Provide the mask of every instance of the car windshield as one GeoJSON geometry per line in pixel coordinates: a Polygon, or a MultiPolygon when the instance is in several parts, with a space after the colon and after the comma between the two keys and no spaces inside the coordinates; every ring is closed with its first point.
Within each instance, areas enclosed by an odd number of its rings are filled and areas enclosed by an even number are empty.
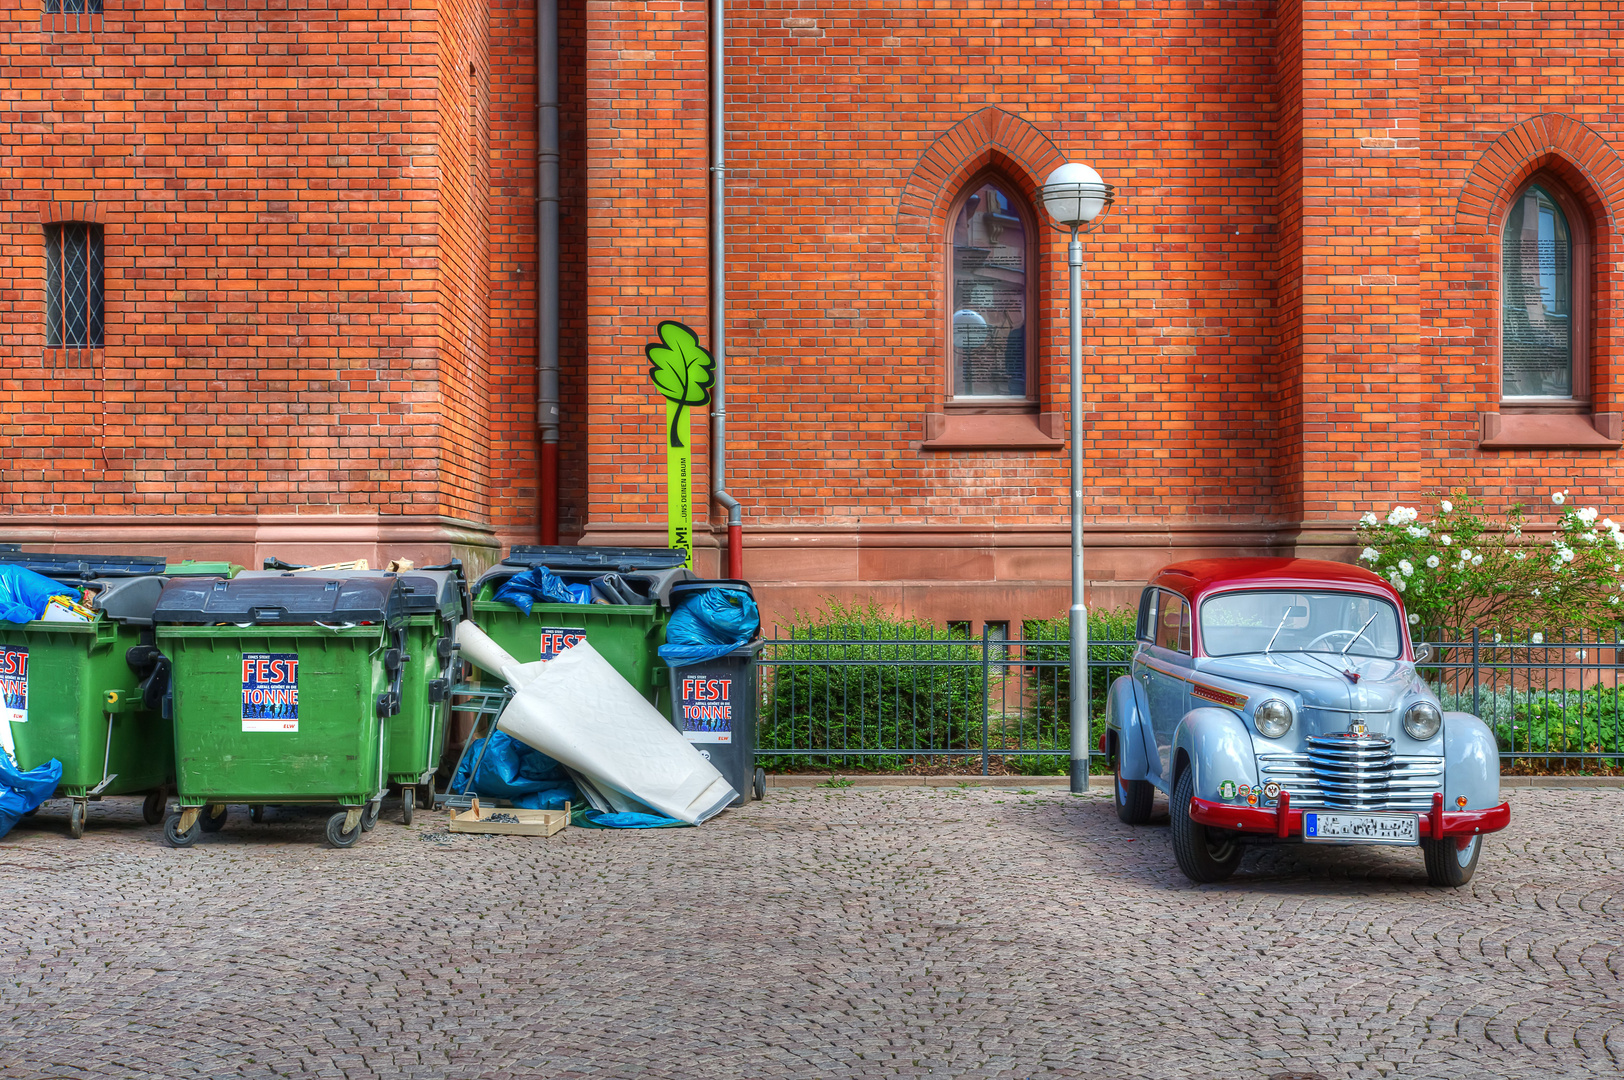
{"type": "Polygon", "coordinates": [[[1397,611],[1389,601],[1365,595],[1331,591],[1263,590],[1226,593],[1209,598],[1201,605],[1200,624],[1203,650],[1207,656],[1227,656],[1265,652],[1318,652],[1393,659],[1402,655],[1403,640],[1397,611]]]}

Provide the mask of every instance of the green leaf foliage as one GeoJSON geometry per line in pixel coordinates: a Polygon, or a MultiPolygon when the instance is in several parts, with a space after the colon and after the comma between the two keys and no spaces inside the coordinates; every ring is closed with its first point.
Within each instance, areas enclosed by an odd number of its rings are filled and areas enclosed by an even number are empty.
{"type": "Polygon", "coordinates": [[[669,434],[670,446],[683,447],[679,436],[679,423],[683,408],[707,405],[710,399],[710,389],[714,382],[714,360],[700,344],[696,333],[683,323],[667,320],[660,323],[657,329],[660,339],[645,346],[645,352],[650,362],[649,374],[659,392],[677,408],[672,412],[669,434]]]}

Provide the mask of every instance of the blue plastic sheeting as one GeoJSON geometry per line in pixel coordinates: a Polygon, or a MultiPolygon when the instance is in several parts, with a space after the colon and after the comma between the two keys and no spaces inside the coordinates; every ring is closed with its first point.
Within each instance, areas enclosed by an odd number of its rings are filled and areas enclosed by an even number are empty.
{"type": "Polygon", "coordinates": [[[51,579],[24,567],[0,563],[0,621],[15,623],[26,623],[40,618],[52,596],[67,596],[74,598],[76,592],[51,579]]]}
{"type": "Polygon", "coordinates": [[[35,809],[54,794],[63,772],[61,763],[53,759],[25,773],[18,770],[6,753],[0,751],[0,837],[4,837],[25,814],[35,809]]]}
{"type": "Polygon", "coordinates": [[[507,799],[516,807],[531,809],[563,809],[566,804],[580,801],[575,787],[559,764],[551,758],[497,731],[481,759],[484,740],[474,740],[469,746],[450,785],[450,791],[461,794],[469,791],[468,777],[475,762],[479,761],[479,771],[472,788],[472,793],[490,798],[507,799]]]}
{"type": "Polygon", "coordinates": [[[592,600],[590,585],[568,585],[546,567],[538,566],[515,575],[502,584],[493,596],[494,600],[510,604],[520,609],[526,616],[530,615],[535,602],[574,604],[590,604],[592,600]]]}
{"type": "Polygon", "coordinates": [[[686,822],[663,816],[629,812],[613,813],[602,812],[583,806],[575,809],[571,814],[572,824],[582,827],[591,828],[642,829],[652,828],[693,827],[686,822]]]}
{"type": "Polygon", "coordinates": [[[666,629],[666,644],[658,649],[659,656],[673,666],[681,666],[713,660],[749,644],[759,630],[759,613],[753,598],[742,590],[717,587],[686,600],[671,616],[666,629]]]}

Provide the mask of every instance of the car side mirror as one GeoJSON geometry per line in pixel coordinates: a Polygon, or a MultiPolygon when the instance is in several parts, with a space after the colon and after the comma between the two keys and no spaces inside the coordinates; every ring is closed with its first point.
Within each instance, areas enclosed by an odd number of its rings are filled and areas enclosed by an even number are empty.
{"type": "Polygon", "coordinates": [[[1424,663],[1431,658],[1433,650],[1431,645],[1425,642],[1413,644],[1414,658],[1414,662],[1418,664],[1424,663]]]}

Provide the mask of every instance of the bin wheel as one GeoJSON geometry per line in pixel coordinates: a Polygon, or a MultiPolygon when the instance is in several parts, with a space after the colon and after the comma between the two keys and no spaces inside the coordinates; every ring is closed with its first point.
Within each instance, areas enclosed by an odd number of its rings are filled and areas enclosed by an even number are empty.
{"type": "Polygon", "coordinates": [[[265,819],[265,806],[262,804],[254,804],[249,807],[249,814],[251,822],[255,824],[263,823],[265,819]]]}
{"type": "Polygon", "coordinates": [[[402,811],[402,823],[407,826],[412,825],[416,790],[411,786],[404,786],[401,791],[402,811]]]}
{"type": "Polygon", "coordinates": [[[753,781],[753,791],[754,799],[759,801],[764,799],[766,787],[766,779],[764,769],[759,768],[755,770],[753,781]]]}
{"type": "Polygon", "coordinates": [[[367,804],[360,821],[360,827],[362,831],[370,832],[374,829],[379,819],[381,808],[381,799],[374,799],[367,804]]]}
{"type": "Polygon", "coordinates": [[[228,813],[226,805],[210,805],[199,817],[199,825],[204,832],[214,833],[222,830],[226,825],[228,813]]]}
{"type": "Polygon", "coordinates": [[[190,829],[183,833],[179,829],[181,815],[175,814],[168,817],[164,826],[164,835],[166,840],[172,847],[183,848],[192,846],[198,838],[201,832],[201,826],[195,822],[190,829]]]}
{"type": "Polygon", "coordinates": [[[142,814],[144,822],[149,825],[155,825],[163,822],[167,808],[167,795],[164,790],[160,789],[147,793],[142,805],[142,814]]]}
{"type": "Polygon", "coordinates": [[[70,804],[69,835],[75,839],[83,837],[87,808],[86,803],[75,800],[70,804]]]}
{"type": "Polygon", "coordinates": [[[435,790],[436,786],[435,779],[432,775],[427,784],[423,785],[423,802],[426,809],[432,811],[435,809],[435,790]]]}
{"type": "Polygon", "coordinates": [[[348,848],[354,846],[359,840],[363,830],[360,824],[350,829],[347,833],[342,830],[348,813],[342,810],[328,818],[326,829],[326,837],[329,843],[338,848],[348,848]]]}

